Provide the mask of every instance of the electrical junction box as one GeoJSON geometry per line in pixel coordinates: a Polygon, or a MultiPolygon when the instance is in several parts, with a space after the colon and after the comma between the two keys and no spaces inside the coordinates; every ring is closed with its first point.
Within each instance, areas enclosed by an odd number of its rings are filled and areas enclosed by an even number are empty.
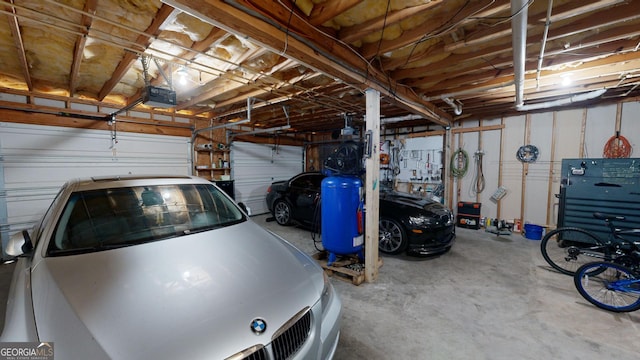
{"type": "Polygon", "coordinates": [[[144,90],[142,96],[142,100],[143,104],[153,107],[160,107],[165,108],[172,107],[176,105],[176,95],[175,91],[168,89],[152,86],[147,86],[144,90]]]}

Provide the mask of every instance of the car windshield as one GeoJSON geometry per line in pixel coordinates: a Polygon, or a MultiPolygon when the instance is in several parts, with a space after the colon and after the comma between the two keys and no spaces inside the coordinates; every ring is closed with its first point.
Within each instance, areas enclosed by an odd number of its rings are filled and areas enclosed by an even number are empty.
{"type": "Polygon", "coordinates": [[[219,190],[212,185],[204,184],[167,185],[112,188],[73,193],[68,201],[57,225],[47,251],[47,256],[57,256],[104,250],[164,239],[227,226],[246,220],[239,208],[219,190]]]}

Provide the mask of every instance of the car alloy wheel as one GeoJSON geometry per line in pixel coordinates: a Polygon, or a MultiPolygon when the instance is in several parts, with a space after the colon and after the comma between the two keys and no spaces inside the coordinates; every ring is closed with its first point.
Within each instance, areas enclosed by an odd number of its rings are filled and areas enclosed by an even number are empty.
{"type": "Polygon", "coordinates": [[[274,206],[274,215],[277,223],[281,225],[289,225],[291,222],[291,209],[288,203],[284,201],[280,200],[274,206]]]}
{"type": "Polygon", "coordinates": [[[386,218],[381,218],[379,222],[379,250],[384,253],[391,254],[397,254],[405,250],[407,245],[407,241],[404,230],[398,222],[394,220],[386,218]]]}

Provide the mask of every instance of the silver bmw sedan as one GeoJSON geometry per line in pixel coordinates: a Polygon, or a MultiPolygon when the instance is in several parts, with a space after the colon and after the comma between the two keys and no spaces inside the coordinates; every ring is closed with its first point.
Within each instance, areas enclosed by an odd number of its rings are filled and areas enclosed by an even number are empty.
{"type": "Polygon", "coordinates": [[[155,177],[149,176],[78,179],[66,182],[38,225],[31,231],[14,234],[5,248],[6,253],[16,257],[17,261],[9,293],[5,324],[0,342],[39,342],[51,345],[57,359],[332,359],[340,334],[341,302],[321,267],[311,258],[283,239],[256,224],[221,190],[205,179],[183,176],[155,177]]]}

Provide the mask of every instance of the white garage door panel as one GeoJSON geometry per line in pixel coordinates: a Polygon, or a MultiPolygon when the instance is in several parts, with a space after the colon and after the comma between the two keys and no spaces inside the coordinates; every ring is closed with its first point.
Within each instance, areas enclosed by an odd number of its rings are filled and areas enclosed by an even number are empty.
{"type": "Polygon", "coordinates": [[[232,142],[231,147],[231,154],[232,176],[234,183],[235,198],[237,202],[242,202],[251,209],[253,215],[267,213],[268,209],[266,205],[265,198],[268,187],[273,181],[285,180],[303,171],[303,147],[247,143],[243,142],[232,142]]]}
{"type": "Polygon", "coordinates": [[[126,133],[117,133],[117,142],[112,150],[111,132],[107,131],[6,123],[0,123],[0,190],[4,196],[0,196],[0,223],[3,243],[8,233],[31,227],[48,206],[62,184],[70,178],[91,176],[129,174],[189,174],[189,157],[190,151],[189,138],[169,136],[126,133]]]}

